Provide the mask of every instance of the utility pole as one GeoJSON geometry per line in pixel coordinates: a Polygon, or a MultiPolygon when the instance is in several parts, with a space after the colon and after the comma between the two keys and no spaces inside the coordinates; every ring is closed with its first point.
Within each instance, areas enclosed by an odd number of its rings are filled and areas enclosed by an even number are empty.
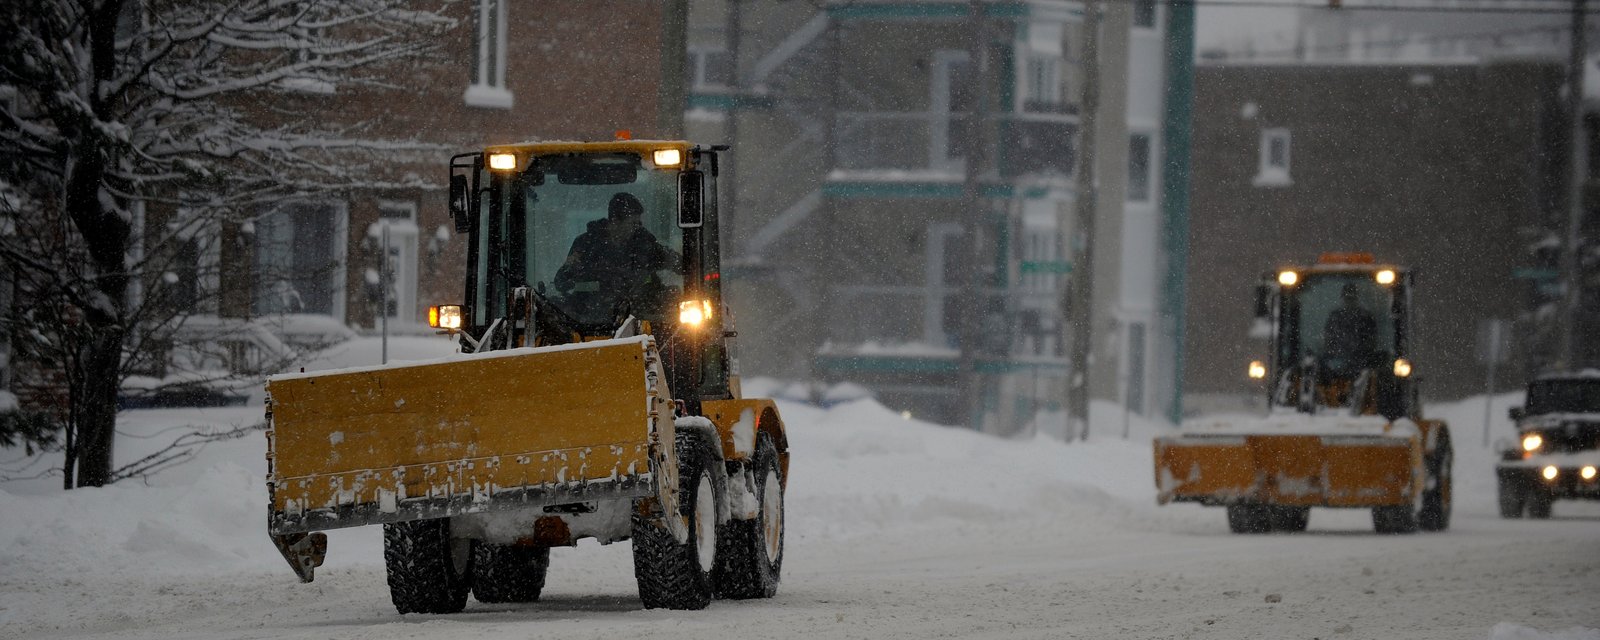
{"type": "Polygon", "coordinates": [[[725,142],[731,147],[731,151],[720,158],[722,176],[720,182],[730,185],[725,193],[719,195],[722,199],[719,209],[732,215],[725,215],[719,218],[720,232],[724,238],[734,238],[734,228],[739,219],[738,198],[738,182],[734,176],[739,156],[738,131],[740,102],[743,94],[743,82],[741,60],[742,38],[742,0],[727,0],[726,48],[730,59],[729,96],[730,100],[725,122],[725,142]]]}
{"type": "Polygon", "coordinates": [[[1083,54],[1084,78],[1080,121],[1079,154],[1077,170],[1076,219],[1073,235],[1073,267],[1069,278],[1068,315],[1071,338],[1068,386],[1068,438],[1087,439],[1089,427],[1089,370],[1093,336],[1092,292],[1094,279],[1094,235],[1098,204],[1098,187],[1096,173],[1100,79],[1101,0],[1086,0],[1083,6],[1084,50],[1083,54]]]}
{"type": "Polygon", "coordinates": [[[1580,348],[1578,327],[1582,290],[1580,232],[1585,211],[1584,190],[1587,173],[1587,148],[1583,120],[1583,85],[1586,53],[1585,22],[1586,0],[1573,0],[1570,55],[1568,73],[1568,106],[1571,123],[1569,216],[1562,262],[1564,287],[1559,356],[1562,368],[1575,368],[1580,366],[1579,357],[1580,348]]]}
{"type": "Polygon", "coordinates": [[[962,299],[958,304],[960,328],[960,346],[959,365],[964,406],[969,428],[982,428],[983,384],[976,366],[979,332],[977,312],[982,305],[983,293],[977,272],[982,261],[979,240],[985,206],[980,182],[987,157],[988,138],[985,134],[988,125],[987,26],[984,12],[986,3],[981,0],[968,0],[968,81],[972,98],[970,112],[962,116],[952,114],[952,118],[963,117],[967,119],[966,136],[958,143],[964,145],[965,157],[962,216],[963,237],[958,256],[962,299]]]}

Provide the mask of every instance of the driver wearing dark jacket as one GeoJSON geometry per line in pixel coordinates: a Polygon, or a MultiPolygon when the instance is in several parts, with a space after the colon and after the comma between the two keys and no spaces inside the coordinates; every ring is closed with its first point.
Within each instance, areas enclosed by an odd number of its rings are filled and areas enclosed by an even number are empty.
{"type": "Polygon", "coordinates": [[[600,293],[603,297],[616,300],[633,298],[650,284],[658,284],[657,272],[664,269],[678,270],[679,259],[676,253],[665,247],[642,225],[643,206],[636,196],[626,193],[617,193],[609,200],[607,218],[590,222],[586,231],[576,238],[565,261],[554,278],[555,289],[563,293],[600,293]]]}

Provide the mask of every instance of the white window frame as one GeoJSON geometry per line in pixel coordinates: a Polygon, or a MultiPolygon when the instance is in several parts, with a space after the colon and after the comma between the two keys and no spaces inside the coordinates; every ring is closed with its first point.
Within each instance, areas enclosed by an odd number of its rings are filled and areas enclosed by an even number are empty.
{"type": "MultiPolygon", "coordinates": [[[[333,264],[329,274],[329,282],[331,301],[328,315],[341,323],[348,323],[347,287],[349,248],[349,204],[344,201],[337,200],[326,202],[332,209],[333,223],[333,236],[328,240],[332,243],[330,254],[333,264]]],[[[252,283],[250,303],[253,311],[256,301],[255,296],[260,295],[252,283]]],[[[260,216],[256,217],[257,222],[262,216],[274,214],[275,209],[270,207],[260,216]]],[[[259,235],[255,237],[256,251],[260,251],[260,240],[259,235]]],[[[322,315],[315,312],[301,312],[310,315],[322,315]]],[[[252,269],[256,268],[257,264],[252,264],[252,269]]]]}
{"type": "Polygon", "coordinates": [[[1275,187],[1288,186],[1292,184],[1291,176],[1292,140],[1289,128],[1274,127],[1261,129],[1258,153],[1258,172],[1253,181],[1253,185],[1259,187],[1275,187]],[[1272,146],[1275,141],[1281,141],[1283,151],[1281,164],[1272,161],[1272,146]]]}
{"type": "Polygon", "coordinates": [[[1158,0],[1133,0],[1130,4],[1130,21],[1134,29],[1149,31],[1156,30],[1161,23],[1161,19],[1163,10],[1163,3],[1158,0]],[[1150,24],[1141,24],[1136,20],[1138,7],[1141,2],[1149,2],[1151,10],[1151,20],[1150,24]]]}
{"type": "Polygon", "coordinates": [[[688,51],[690,59],[689,63],[693,72],[690,84],[690,88],[694,90],[721,89],[727,88],[731,85],[727,81],[714,82],[708,77],[707,66],[711,56],[719,54],[725,55],[729,53],[726,48],[719,46],[703,46],[691,45],[688,51]]]}
{"type": "Polygon", "coordinates": [[[476,73],[464,95],[464,102],[470,106],[509,109],[514,105],[513,95],[506,86],[507,48],[507,21],[509,0],[476,0],[475,54],[477,61],[476,73]],[[488,32],[491,21],[494,28],[493,35],[488,32]]]}

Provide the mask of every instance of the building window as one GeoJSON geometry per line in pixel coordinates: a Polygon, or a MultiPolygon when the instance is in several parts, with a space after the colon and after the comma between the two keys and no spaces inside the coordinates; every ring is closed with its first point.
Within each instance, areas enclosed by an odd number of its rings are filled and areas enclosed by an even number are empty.
{"type": "Polygon", "coordinates": [[[1271,128],[1261,130],[1258,173],[1253,182],[1255,186],[1286,186],[1291,184],[1290,173],[1290,147],[1291,139],[1289,130],[1285,128],[1271,128]]]}
{"type": "Polygon", "coordinates": [[[1060,72],[1061,60],[1059,56],[1050,56],[1031,54],[1027,61],[1026,95],[1024,105],[1025,111],[1054,113],[1062,111],[1062,92],[1060,72]]]}
{"type": "Polygon", "coordinates": [[[1133,13],[1132,19],[1134,27],[1145,28],[1155,28],[1157,20],[1157,7],[1156,0],[1134,0],[1132,9],[1133,13]]]}
{"type": "Polygon", "coordinates": [[[344,208],[341,204],[322,202],[300,202],[279,205],[255,220],[256,257],[252,311],[255,315],[304,314],[330,315],[342,321],[344,314],[344,247],[346,239],[344,208]]]}
{"type": "Polygon", "coordinates": [[[1152,141],[1149,133],[1132,133],[1130,137],[1128,160],[1128,178],[1126,199],[1131,202],[1148,202],[1151,198],[1152,141]]]}
{"type": "Polygon", "coordinates": [[[689,52],[688,73],[687,79],[691,88],[697,90],[725,88],[731,86],[733,78],[733,67],[731,55],[726,50],[707,48],[691,48],[689,52]]]}
{"type": "Polygon", "coordinates": [[[506,86],[507,1],[503,0],[476,0],[477,25],[472,70],[472,82],[463,98],[468,105],[510,109],[513,105],[513,98],[506,86]]]}

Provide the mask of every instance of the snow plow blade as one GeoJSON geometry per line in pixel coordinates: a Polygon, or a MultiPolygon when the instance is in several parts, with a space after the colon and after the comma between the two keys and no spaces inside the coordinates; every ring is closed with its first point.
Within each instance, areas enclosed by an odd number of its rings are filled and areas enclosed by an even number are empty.
{"type": "Polygon", "coordinates": [[[1412,480],[1424,477],[1421,433],[1408,419],[1394,423],[1358,418],[1349,423],[1328,424],[1287,434],[1279,424],[1215,425],[1176,436],[1154,439],[1158,503],[1197,502],[1208,505],[1265,504],[1288,506],[1361,507],[1404,505],[1416,499],[1422,487],[1412,480]]]}
{"type": "Polygon", "coordinates": [[[540,348],[522,348],[415,363],[317,373],[273,376],[268,382],[269,529],[276,536],[348,527],[595,500],[655,495],[655,473],[672,447],[657,447],[658,442],[673,443],[673,414],[655,344],[649,336],[540,348]]]}

